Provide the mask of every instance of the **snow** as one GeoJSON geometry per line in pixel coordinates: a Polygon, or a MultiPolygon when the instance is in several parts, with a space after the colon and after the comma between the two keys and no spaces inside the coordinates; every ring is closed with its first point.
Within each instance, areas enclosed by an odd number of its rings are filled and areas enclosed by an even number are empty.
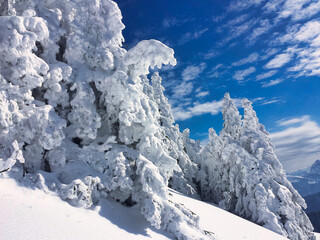
{"type": "Polygon", "coordinates": [[[200,226],[202,229],[213,233],[217,240],[238,240],[242,239],[251,240],[271,240],[283,240],[287,238],[266,229],[258,225],[248,221],[211,204],[196,200],[185,196],[175,191],[171,190],[170,192],[173,198],[176,202],[183,203],[186,207],[200,216],[200,226]]]}
{"type": "MultiPolygon", "coordinates": [[[[46,193],[42,190],[25,186],[11,178],[1,178],[0,185],[0,224],[1,228],[0,235],[0,240],[27,240],[58,239],[62,240],[66,239],[70,240],[75,239],[79,240],[96,239],[110,239],[114,240],[133,239],[137,240],[144,239],[153,239],[162,240],[173,239],[173,236],[162,230],[158,230],[153,227],[145,220],[136,206],[132,207],[126,207],[114,201],[104,199],[100,200],[99,205],[91,209],[77,208],[70,205],[53,194],[52,192],[46,193]]],[[[173,202],[182,204],[200,217],[200,227],[204,230],[214,233],[214,237],[218,240],[233,240],[237,239],[256,240],[280,240],[286,238],[228,212],[221,209],[216,206],[191,198],[185,196],[173,190],[170,190],[170,197],[173,202]]]]}
{"type": "Polygon", "coordinates": [[[174,50],[156,40],[143,40],[130,49],[123,48],[123,31],[122,14],[116,3],[111,0],[42,0],[10,1],[12,6],[0,18],[0,105],[0,174],[0,190],[0,226],[6,229],[0,233],[0,239],[106,239],[144,239],[148,237],[155,239],[202,240],[217,237],[221,239],[250,238],[252,233],[259,232],[252,239],[270,236],[260,230],[254,230],[257,226],[228,213],[214,206],[173,193],[170,198],[167,186],[196,198],[201,198],[216,203],[232,212],[292,239],[311,240],[311,224],[302,209],[306,204],[287,180],[281,165],[275,155],[269,137],[248,100],[243,101],[244,113],[243,120],[229,93],[225,95],[222,108],[225,125],[219,136],[212,130],[209,144],[202,150],[200,143],[190,139],[188,129],[181,133],[174,121],[170,105],[163,93],[160,74],[156,73],[150,78],[150,69],[160,70],[163,65],[176,65],[174,50]],[[4,176],[20,181],[18,185],[4,176]],[[229,233],[232,228],[236,233],[229,233]]]}
{"type": "Polygon", "coordinates": [[[101,240],[110,239],[114,240],[135,239],[156,239],[163,240],[172,239],[172,236],[162,230],[157,230],[149,225],[136,207],[128,208],[116,202],[105,200],[101,200],[100,205],[91,210],[73,207],[58,197],[38,189],[33,189],[20,186],[12,179],[1,179],[0,184],[1,193],[0,194],[0,224],[1,228],[0,235],[0,240],[41,240],[46,239],[73,240],[71,239],[84,240],[90,239],[101,240]]]}

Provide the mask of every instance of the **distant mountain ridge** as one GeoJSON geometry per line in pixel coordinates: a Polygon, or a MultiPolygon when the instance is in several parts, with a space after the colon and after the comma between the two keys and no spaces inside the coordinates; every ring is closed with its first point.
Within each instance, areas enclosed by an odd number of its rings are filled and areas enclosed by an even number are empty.
{"type": "Polygon", "coordinates": [[[299,170],[293,173],[287,175],[287,177],[294,187],[304,198],[306,202],[307,206],[306,212],[314,227],[314,231],[319,232],[320,230],[320,203],[319,205],[320,199],[320,160],[316,160],[310,167],[305,170],[299,170]]]}
{"type": "Polygon", "coordinates": [[[320,192],[320,160],[316,160],[311,167],[306,169],[307,170],[299,170],[293,173],[287,175],[288,179],[299,193],[304,197],[315,194],[319,192],[320,192]]]}

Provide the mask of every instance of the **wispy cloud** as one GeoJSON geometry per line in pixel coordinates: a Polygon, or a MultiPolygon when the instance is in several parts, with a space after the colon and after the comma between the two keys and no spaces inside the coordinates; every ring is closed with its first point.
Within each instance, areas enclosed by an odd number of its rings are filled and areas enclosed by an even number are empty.
{"type": "Polygon", "coordinates": [[[209,28],[202,28],[204,29],[200,29],[194,32],[189,32],[184,34],[179,41],[179,44],[182,45],[190,41],[200,38],[203,34],[209,30],[209,28]]]}
{"type": "Polygon", "coordinates": [[[162,22],[162,26],[167,29],[168,28],[180,26],[186,23],[194,20],[195,19],[185,18],[180,18],[180,19],[176,17],[168,17],[164,18],[162,22]]]}
{"type": "Polygon", "coordinates": [[[257,6],[261,4],[265,0],[234,0],[236,1],[232,1],[227,8],[228,11],[241,11],[249,8],[253,6],[257,6]]]}
{"type": "Polygon", "coordinates": [[[251,19],[247,21],[242,23],[239,25],[228,25],[228,24],[221,28],[218,28],[217,32],[220,33],[227,30],[228,34],[218,45],[222,46],[228,43],[232,40],[237,38],[250,31],[257,23],[258,22],[257,19],[251,19]]]}
{"type": "Polygon", "coordinates": [[[173,108],[173,112],[175,117],[175,120],[180,121],[188,119],[194,116],[197,116],[205,114],[210,113],[213,115],[215,115],[219,113],[221,108],[222,103],[221,99],[220,101],[216,101],[201,103],[195,103],[194,105],[187,108],[180,107],[173,108]]]}
{"type": "Polygon", "coordinates": [[[310,3],[308,6],[295,12],[295,14],[293,16],[293,20],[298,21],[303,19],[307,19],[311,17],[320,12],[320,2],[318,1],[316,2],[310,3]]]}
{"type": "MultiPolygon", "coordinates": [[[[221,112],[221,108],[223,99],[216,101],[217,100],[202,103],[198,102],[198,101],[189,106],[183,105],[182,104],[172,109],[174,114],[175,120],[180,121],[181,121],[192,118],[192,117],[207,114],[216,115],[221,112]]],[[[264,105],[281,102],[282,100],[279,98],[274,98],[270,99],[261,97],[250,100],[256,105],[264,105]]],[[[239,98],[235,98],[234,100],[237,107],[241,109],[241,99],[239,98]]]]}
{"type": "Polygon", "coordinates": [[[172,92],[171,97],[174,101],[179,98],[179,101],[183,101],[183,97],[184,98],[193,92],[194,88],[194,84],[192,80],[199,78],[200,74],[203,72],[206,67],[206,63],[202,63],[198,65],[192,65],[188,66],[182,71],[181,75],[182,81],[178,84],[170,88],[172,92]]]}
{"type": "Polygon", "coordinates": [[[262,56],[260,56],[260,60],[264,60],[262,61],[266,60],[272,56],[279,52],[279,49],[275,48],[269,48],[265,50],[264,51],[262,56]]]}
{"type": "Polygon", "coordinates": [[[289,62],[291,60],[292,56],[291,54],[287,53],[284,53],[276,55],[276,57],[269,61],[265,66],[265,68],[270,69],[275,68],[279,68],[283,66],[289,62]]]}
{"type": "Polygon", "coordinates": [[[308,42],[311,40],[312,40],[320,34],[320,22],[318,21],[310,21],[308,22],[300,28],[300,30],[295,34],[294,38],[299,41],[303,41],[308,42]]]}
{"type": "Polygon", "coordinates": [[[308,167],[310,165],[317,159],[319,159],[320,155],[320,127],[315,121],[311,120],[310,116],[302,116],[297,118],[285,119],[279,121],[278,125],[282,127],[286,127],[285,129],[274,133],[270,134],[271,139],[275,146],[275,150],[277,154],[285,169],[289,172],[295,171],[299,169],[308,167]]]}
{"type": "Polygon", "coordinates": [[[211,92],[202,90],[202,87],[200,87],[195,90],[196,96],[197,98],[201,98],[206,96],[210,94],[210,93],[211,92]]]}
{"type": "Polygon", "coordinates": [[[282,4],[285,0],[271,0],[269,1],[264,5],[262,9],[267,13],[271,13],[278,12],[282,4]]]}
{"type": "Polygon", "coordinates": [[[195,66],[189,66],[184,69],[182,73],[182,79],[185,81],[189,81],[198,78],[199,76],[203,71],[206,67],[206,64],[204,63],[199,64],[201,65],[195,66]]]}
{"type": "Polygon", "coordinates": [[[216,31],[219,32],[223,32],[224,29],[229,29],[234,26],[238,25],[244,22],[248,19],[249,15],[250,14],[242,14],[242,15],[235,17],[235,18],[228,21],[224,24],[218,27],[216,31]]]}
{"type": "MultiPolygon", "coordinates": [[[[301,12],[306,4],[310,2],[310,0],[286,0],[282,6],[282,8],[279,13],[279,17],[282,18],[287,18],[291,16],[295,19],[295,16],[301,12]]],[[[300,19],[301,19],[301,17],[297,17],[300,19]]]]}
{"type": "MultiPolygon", "coordinates": [[[[216,45],[221,47],[232,41],[230,45],[244,43],[248,48],[258,43],[266,43],[265,51],[257,52],[260,56],[256,61],[265,61],[273,55],[278,54],[272,59],[264,63],[264,68],[269,69],[277,69],[279,68],[296,73],[290,76],[296,78],[303,76],[320,76],[320,66],[318,66],[320,59],[313,57],[312,59],[306,55],[302,57],[299,55],[301,51],[313,49],[313,51],[320,46],[320,21],[317,15],[320,11],[320,1],[306,0],[234,0],[227,7],[226,17],[235,16],[233,19],[227,21],[218,28],[217,32],[224,38],[216,45]],[[278,51],[286,47],[287,50],[278,51]],[[263,34],[263,42],[259,41],[262,37],[263,34]],[[245,10],[251,8],[250,12],[245,10]],[[296,58],[298,61],[291,61],[296,58]]],[[[232,66],[239,66],[246,64],[246,59],[242,59],[233,63],[232,66]]],[[[280,82],[278,81],[272,83],[280,82]]]]}
{"type": "Polygon", "coordinates": [[[277,122],[278,125],[283,127],[284,125],[284,127],[291,126],[295,124],[301,124],[305,122],[310,120],[310,116],[305,115],[305,116],[300,117],[298,118],[282,119],[277,122]]]}
{"type": "Polygon", "coordinates": [[[174,87],[172,91],[173,93],[171,97],[174,99],[181,99],[190,94],[193,90],[194,86],[193,82],[186,82],[184,81],[174,87]]]}
{"type": "Polygon", "coordinates": [[[259,54],[256,52],[253,53],[248,56],[248,57],[241,59],[238,61],[233,63],[232,65],[235,66],[240,66],[245,64],[250,63],[257,61],[258,57],[259,59],[259,54]]]}
{"type": "Polygon", "coordinates": [[[221,54],[220,53],[220,52],[214,49],[212,49],[204,53],[200,54],[205,60],[207,60],[215,57],[221,54]]]}
{"type": "Polygon", "coordinates": [[[252,67],[252,66],[248,68],[243,70],[236,71],[234,75],[233,76],[234,79],[240,81],[240,82],[244,80],[244,78],[248,76],[256,71],[255,67],[252,67]]]}
{"type": "Polygon", "coordinates": [[[263,73],[260,74],[256,76],[256,80],[259,81],[273,76],[279,71],[275,70],[273,70],[263,73]]]}
{"type": "Polygon", "coordinates": [[[260,26],[253,29],[252,33],[245,39],[247,40],[249,45],[253,45],[257,40],[260,36],[268,32],[273,26],[268,19],[262,19],[264,20],[260,20],[259,23],[260,26]]]}
{"type": "Polygon", "coordinates": [[[255,105],[260,106],[272,104],[279,103],[277,104],[282,103],[286,102],[285,101],[283,98],[279,97],[268,98],[262,97],[258,97],[260,98],[256,98],[251,101],[255,104],[255,105]]]}
{"type": "Polygon", "coordinates": [[[262,87],[265,88],[280,84],[281,83],[285,80],[283,79],[274,79],[276,80],[272,80],[268,82],[264,82],[262,83],[262,87]]]}

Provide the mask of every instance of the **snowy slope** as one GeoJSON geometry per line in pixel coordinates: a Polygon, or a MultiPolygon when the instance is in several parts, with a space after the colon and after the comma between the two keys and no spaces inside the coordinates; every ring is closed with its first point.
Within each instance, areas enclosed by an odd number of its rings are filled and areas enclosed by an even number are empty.
{"type": "Polygon", "coordinates": [[[104,240],[109,239],[116,240],[135,239],[139,240],[144,239],[155,239],[164,240],[170,239],[173,237],[164,231],[159,231],[151,227],[150,225],[136,209],[125,207],[117,203],[101,200],[101,207],[96,207],[93,211],[80,208],[76,208],[71,206],[66,202],[55,196],[45,193],[38,189],[31,189],[19,186],[16,183],[13,179],[0,179],[0,187],[1,191],[0,196],[0,240],[41,240],[48,239],[71,240],[75,239],[80,240],[89,240],[87,239],[104,240]]]}
{"type": "MultiPolygon", "coordinates": [[[[57,239],[61,240],[66,239],[70,240],[75,239],[79,240],[84,239],[110,239],[114,240],[135,239],[173,239],[173,236],[163,231],[157,230],[149,225],[139,212],[138,208],[134,207],[128,208],[114,202],[102,200],[99,207],[89,210],[73,207],[64,201],[50,193],[46,193],[41,190],[28,188],[20,186],[12,179],[4,179],[2,178],[0,182],[0,224],[1,228],[0,235],[0,240],[28,240],[57,239]]],[[[184,196],[177,192],[170,190],[170,196],[172,201],[183,204],[188,208],[200,216],[200,225],[203,229],[213,233],[217,240],[234,240],[238,239],[255,240],[270,240],[287,239],[281,236],[212,205],[184,196]]]]}
{"type": "Polygon", "coordinates": [[[279,240],[288,239],[284,237],[255,224],[245,220],[235,215],[221,209],[213,205],[190,198],[189,198],[171,190],[174,200],[179,203],[182,203],[188,208],[200,216],[200,225],[204,230],[208,231],[213,232],[215,237],[219,240],[236,240],[240,239],[253,240],[279,240]]]}

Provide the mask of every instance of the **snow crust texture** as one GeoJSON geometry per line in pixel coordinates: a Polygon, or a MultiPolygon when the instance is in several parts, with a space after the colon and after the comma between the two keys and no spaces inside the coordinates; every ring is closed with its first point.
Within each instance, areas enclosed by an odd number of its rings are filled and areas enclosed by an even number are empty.
{"type": "Polygon", "coordinates": [[[106,199],[116,201],[128,207],[137,206],[147,221],[157,229],[161,228],[173,234],[176,239],[214,239],[214,235],[202,230],[199,224],[199,217],[190,210],[169,198],[168,186],[189,196],[219,204],[223,208],[239,215],[293,240],[314,239],[310,222],[302,210],[305,206],[304,201],[287,180],[281,165],[275,154],[267,132],[259,122],[249,100],[242,100],[245,113],[242,119],[230,96],[226,94],[223,103],[224,128],[218,136],[213,129],[209,130],[210,142],[204,147],[189,138],[189,129],[181,133],[174,120],[168,99],[164,95],[160,74],[154,70],[168,64],[175,65],[174,51],[157,40],[145,40],[128,50],[122,47],[124,27],[121,12],[116,3],[110,0],[28,0],[14,1],[8,0],[1,10],[0,25],[0,174],[5,174],[31,184],[47,192],[55,192],[60,198],[77,207],[90,208],[106,199]]]}

